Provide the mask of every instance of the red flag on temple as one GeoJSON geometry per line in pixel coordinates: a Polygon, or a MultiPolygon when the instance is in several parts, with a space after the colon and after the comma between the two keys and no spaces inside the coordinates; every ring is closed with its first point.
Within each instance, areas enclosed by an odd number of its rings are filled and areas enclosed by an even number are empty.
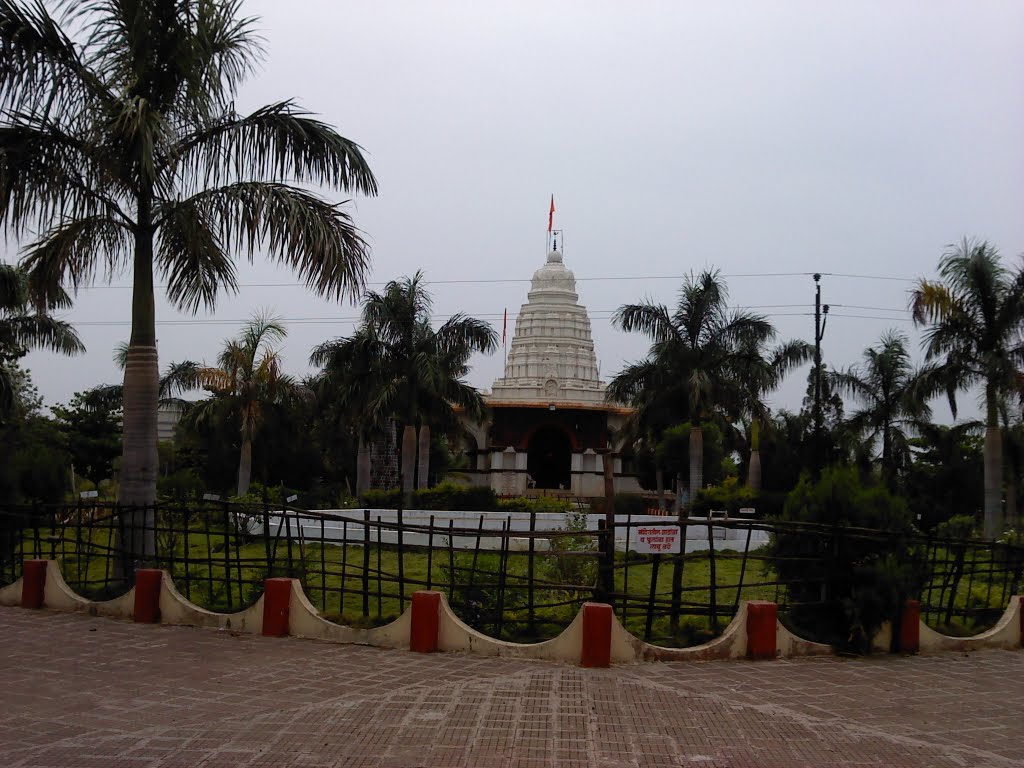
{"type": "Polygon", "coordinates": [[[549,221],[548,232],[551,233],[553,226],[553,215],[556,209],[553,196],[552,194],[551,199],[549,213],[549,221]]]}

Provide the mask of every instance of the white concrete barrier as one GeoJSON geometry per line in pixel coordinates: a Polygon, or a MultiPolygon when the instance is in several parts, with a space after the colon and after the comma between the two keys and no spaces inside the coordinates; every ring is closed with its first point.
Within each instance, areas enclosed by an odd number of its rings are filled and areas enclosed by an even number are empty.
{"type": "MultiPolygon", "coordinates": [[[[436,649],[443,651],[465,652],[488,656],[546,660],[579,663],[585,629],[582,610],[557,637],[538,643],[515,643],[492,638],[466,625],[451,608],[444,594],[438,602],[436,649]]],[[[605,634],[605,659],[617,664],[656,661],[740,659],[751,653],[748,635],[749,604],[743,600],[735,616],[720,637],[693,648],[668,648],[647,643],[629,633],[613,615],[609,634],[605,634]]],[[[287,635],[333,642],[396,649],[409,649],[412,629],[412,607],[386,626],[369,629],[346,627],[323,619],[305,595],[298,579],[290,579],[290,588],[281,589],[282,602],[287,596],[287,635]]],[[[193,604],[178,592],[169,574],[164,571],[160,585],[159,603],[161,623],[214,628],[252,634],[267,633],[264,618],[265,596],[261,596],[253,606],[231,614],[214,613],[193,604]]],[[[952,638],[921,625],[920,650],[925,651],[960,651],[987,648],[1020,648],[1022,639],[1022,609],[1020,597],[1013,597],[996,627],[970,638],[952,638]]],[[[43,606],[51,610],[88,612],[94,615],[126,619],[132,617],[134,590],[110,601],[89,601],[73,592],[64,580],[57,561],[47,561],[43,606]]],[[[831,654],[832,648],[797,637],[775,621],[775,656],[786,657],[831,654]]],[[[0,590],[0,606],[21,605],[22,585],[21,579],[0,590]]],[[[887,650],[891,627],[877,639],[877,647],[887,650]]],[[[774,621],[774,604],[761,602],[757,608],[770,607],[769,620],[774,621]]],[[[599,606],[605,613],[604,626],[607,633],[610,608],[599,606]]],[[[763,620],[757,626],[758,638],[766,635],[763,620]]],[[[767,655],[771,655],[771,637],[769,633],[767,655]]]]}
{"type": "MultiPolygon", "coordinates": [[[[448,549],[449,525],[456,531],[451,535],[453,549],[468,550],[482,550],[500,550],[503,537],[486,534],[506,529],[516,533],[529,534],[531,521],[530,513],[407,510],[402,513],[403,528],[429,528],[432,517],[435,532],[403,530],[403,545],[448,549]]],[[[339,544],[361,545],[365,543],[365,511],[356,509],[293,512],[271,511],[267,519],[260,515],[248,516],[247,527],[251,535],[263,535],[266,526],[272,537],[293,537],[339,544]]],[[[744,551],[749,533],[751,550],[761,549],[769,542],[767,531],[722,526],[723,518],[716,518],[710,526],[702,517],[686,526],[686,553],[713,549],[717,551],[744,551]]],[[[585,536],[587,532],[567,530],[567,517],[571,515],[583,521],[596,551],[598,537],[592,533],[604,522],[604,515],[591,513],[535,513],[534,521],[534,551],[544,552],[565,549],[558,541],[565,536],[585,536]]],[[[674,525],[670,517],[652,515],[619,515],[617,522],[633,524],[616,528],[616,551],[623,552],[632,549],[637,537],[636,528],[644,524],[655,524],[661,527],[674,525]]],[[[370,509],[369,543],[395,545],[398,541],[397,529],[377,526],[398,526],[398,512],[391,509],[370,509]]],[[[512,536],[509,540],[510,551],[528,551],[530,538],[512,536]]]]}

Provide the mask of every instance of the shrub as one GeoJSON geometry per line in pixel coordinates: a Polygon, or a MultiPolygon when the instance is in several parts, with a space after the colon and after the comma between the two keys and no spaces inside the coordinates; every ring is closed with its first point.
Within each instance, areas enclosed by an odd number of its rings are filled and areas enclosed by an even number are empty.
{"type": "Polygon", "coordinates": [[[565,599],[581,600],[592,593],[598,575],[597,544],[593,536],[587,534],[588,523],[586,514],[578,512],[567,514],[563,529],[570,534],[551,538],[552,547],[555,551],[552,555],[544,557],[542,561],[542,573],[547,580],[560,584],[577,587],[565,591],[565,599]],[[588,557],[578,553],[595,552],[595,557],[588,557]]]}
{"type": "Polygon", "coordinates": [[[364,492],[362,499],[362,506],[370,508],[383,509],[397,509],[401,501],[402,493],[400,489],[395,488],[386,490],[380,489],[370,489],[364,492]]]}
{"type": "MultiPolygon", "coordinates": [[[[646,496],[635,494],[618,493],[614,498],[615,515],[639,515],[646,514],[649,508],[658,506],[656,502],[646,496]]],[[[605,514],[605,499],[601,498],[591,500],[591,508],[594,513],[605,514]]]]}
{"type": "Polygon", "coordinates": [[[797,605],[790,618],[809,634],[850,651],[869,653],[871,639],[885,620],[895,620],[905,600],[918,591],[923,577],[922,555],[909,541],[914,532],[907,504],[880,486],[863,484],[855,468],[827,468],[816,482],[805,475],[786,499],[782,520],[829,525],[829,529],[776,532],[768,550],[779,578],[788,583],[789,597],[797,605]],[[879,530],[880,535],[867,535],[846,531],[847,527],[879,530]]]}
{"type": "Polygon", "coordinates": [[[537,513],[564,513],[572,511],[573,505],[568,499],[549,497],[512,497],[497,500],[497,509],[502,512],[537,513]]]}
{"type": "Polygon", "coordinates": [[[491,511],[497,509],[497,497],[495,492],[492,488],[484,486],[464,486],[451,483],[442,483],[432,488],[418,490],[413,493],[412,508],[419,509],[459,511],[491,511]]]}
{"type": "MultiPolygon", "coordinates": [[[[431,488],[413,491],[411,508],[429,510],[466,511],[492,511],[498,508],[496,493],[490,487],[463,486],[452,483],[443,483],[431,488]]],[[[365,507],[384,509],[397,509],[402,499],[402,489],[395,488],[386,490],[370,489],[363,494],[362,502],[365,507]]]]}
{"type": "Polygon", "coordinates": [[[700,490],[693,505],[693,513],[699,515],[706,515],[709,510],[725,510],[731,515],[735,515],[740,508],[756,506],[757,495],[751,488],[740,484],[736,477],[727,477],[721,485],[711,487],[700,490]]]}

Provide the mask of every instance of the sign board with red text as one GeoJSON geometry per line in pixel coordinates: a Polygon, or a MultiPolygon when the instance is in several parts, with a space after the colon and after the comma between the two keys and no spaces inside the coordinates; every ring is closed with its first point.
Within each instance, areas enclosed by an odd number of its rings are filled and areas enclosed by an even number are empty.
{"type": "Polygon", "coordinates": [[[638,526],[631,531],[629,548],[637,553],[650,554],[676,554],[680,552],[681,534],[681,528],[676,525],[660,525],[654,524],[638,526]]]}

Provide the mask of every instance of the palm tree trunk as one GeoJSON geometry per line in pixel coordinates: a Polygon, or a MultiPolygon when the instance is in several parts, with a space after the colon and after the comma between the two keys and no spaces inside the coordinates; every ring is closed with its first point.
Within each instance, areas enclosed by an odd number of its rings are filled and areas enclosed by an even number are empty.
{"type": "Polygon", "coordinates": [[[425,489],[429,487],[430,442],[431,432],[429,425],[423,424],[419,430],[418,453],[417,478],[417,489],[425,489]]]}
{"type": "Polygon", "coordinates": [[[243,437],[242,442],[238,472],[237,495],[242,496],[248,493],[251,478],[252,460],[252,440],[248,438],[243,437]]]}
{"type": "Polygon", "coordinates": [[[1002,510],[1002,438],[1000,428],[990,420],[986,430],[984,449],[984,535],[986,539],[996,539],[1002,532],[1003,527],[1002,510]]]}
{"type": "Polygon", "coordinates": [[[403,499],[403,503],[406,508],[411,507],[416,463],[416,445],[417,439],[415,426],[408,425],[404,428],[401,451],[401,468],[403,499]]]}
{"type": "Polygon", "coordinates": [[[756,493],[761,490],[762,476],[761,460],[759,448],[759,419],[753,418],[751,425],[751,451],[748,465],[747,486],[756,493]]]}
{"type": "Polygon", "coordinates": [[[664,481],[664,472],[660,467],[656,467],[655,473],[657,500],[658,508],[660,512],[666,512],[666,507],[664,481]]]}
{"type": "Polygon", "coordinates": [[[370,446],[363,435],[360,435],[358,443],[356,484],[356,496],[361,499],[370,486],[371,480],[371,453],[370,446]]]}
{"type": "Polygon", "coordinates": [[[1006,493],[1006,528],[1016,528],[1018,519],[1017,508],[1017,484],[1016,479],[1012,474],[1007,482],[1006,493]]]}
{"type": "Polygon", "coordinates": [[[756,493],[760,491],[762,482],[762,472],[760,450],[752,450],[750,455],[748,467],[747,486],[756,493]]]}
{"type": "Polygon", "coordinates": [[[689,447],[690,499],[689,506],[692,510],[698,493],[703,486],[703,435],[701,426],[693,425],[690,431],[689,440],[689,447]]]}
{"type": "Polygon", "coordinates": [[[159,374],[155,330],[155,305],[153,275],[153,232],[149,198],[139,202],[133,269],[132,329],[126,361],[123,388],[123,449],[118,502],[129,509],[122,511],[117,546],[122,555],[116,564],[117,575],[131,580],[133,567],[155,556],[155,502],[159,460],[157,446],[157,422],[159,374]]]}

